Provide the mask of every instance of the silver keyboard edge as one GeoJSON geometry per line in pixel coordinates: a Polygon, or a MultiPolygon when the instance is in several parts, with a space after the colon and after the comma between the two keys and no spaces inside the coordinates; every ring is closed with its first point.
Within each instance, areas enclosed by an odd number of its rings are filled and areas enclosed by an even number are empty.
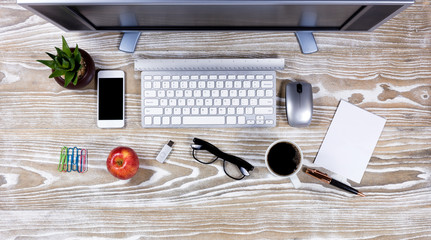
{"type": "Polygon", "coordinates": [[[137,59],[134,63],[135,71],[200,71],[217,71],[224,70],[222,71],[256,70],[263,71],[284,69],[285,59],[277,58],[263,58],[261,59],[137,59]]]}

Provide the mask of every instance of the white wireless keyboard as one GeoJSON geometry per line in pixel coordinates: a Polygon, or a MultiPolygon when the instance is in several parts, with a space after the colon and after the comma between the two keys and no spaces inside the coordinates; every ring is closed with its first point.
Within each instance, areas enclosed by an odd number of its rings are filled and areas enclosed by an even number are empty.
{"type": "Polygon", "coordinates": [[[141,59],[135,61],[135,70],[142,71],[141,75],[142,119],[142,126],[146,128],[167,128],[204,127],[272,127],[276,125],[276,84],[275,69],[284,69],[284,59],[167,59],[149,60],[141,59]]]}

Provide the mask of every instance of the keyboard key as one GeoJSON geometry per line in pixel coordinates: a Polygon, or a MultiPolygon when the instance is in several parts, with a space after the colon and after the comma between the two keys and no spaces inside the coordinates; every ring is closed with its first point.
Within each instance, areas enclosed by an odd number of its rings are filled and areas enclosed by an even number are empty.
{"type": "Polygon", "coordinates": [[[145,115],[161,115],[163,112],[163,108],[145,108],[144,111],[145,115]]]}
{"type": "Polygon", "coordinates": [[[225,88],[229,89],[233,88],[233,82],[231,81],[225,81],[225,88]]]}
{"type": "Polygon", "coordinates": [[[165,97],[166,93],[164,90],[158,90],[157,92],[157,96],[161,98],[165,97]]]}
{"type": "Polygon", "coordinates": [[[178,106],[185,106],[186,104],[186,100],[184,99],[178,99],[178,106]]]}
{"type": "Polygon", "coordinates": [[[175,92],[175,96],[180,98],[184,96],[184,91],[182,90],[176,90],[175,92]]]}
{"type": "Polygon", "coordinates": [[[213,81],[208,81],[207,83],[207,87],[212,89],[213,88],[215,87],[215,82],[213,81]]]}
{"type": "Polygon", "coordinates": [[[173,90],[170,90],[166,91],[166,96],[170,98],[174,97],[175,96],[175,92],[173,90]]]}
{"type": "Polygon", "coordinates": [[[183,124],[190,125],[194,125],[213,124],[225,124],[225,117],[219,116],[210,116],[206,117],[198,116],[187,116],[183,117],[183,124]]]}
{"type": "Polygon", "coordinates": [[[173,110],[173,114],[176,115],[180,115],[182,113],[182,109],[180,108],[174,108],[173,110]]]}
{"type": "Polygon", "coordinates": [[[181,124],[181,117],[172,117],[172,123],[173,125],[177,125],[181,124]]]}
{"type": "Polygon", "coordinates": [[[273,108],[271,107],[256,107],[255,110],[255,114],[260,115],[269,115],[273,113],[273,108]]]}
{"type": "Polygon", "coordinates": [[[226,120],[227,122],[227,124],[236,124],[236,116],[228,116],[226,120]]]}
{"type": "Polygon", "coordinates": [[[152,90],[146,90],[144,93],[145,98],[151,98],[156,97],[156,91],[152,90]]]}
{"type": "Polygon", "coordinates": [[[144,123],[147,125],[151,125],[152,123],[152,117],[145,117],[144,119],[144,123]]]}
{"type": "Polygon", "coordinates": [[[252,83],[252,87],[255,88],[260,88],[260,81],[253,81],[252,83]]]}
{"type": "Polygon", "coordinates": [[[148,81],[144,82],[144,88],[147,89],[151,89],[152,87],[152,83],[148,81]]]}
{"type": "Polygon", "coordinates": [[[154,117],[154,119],[153,120],[155,125],[160,125],[161,123],[161,117],[154,117]]]}
{"type": "Polygon", "coordinates": [[[273,99],[259,99],[259,105],[264,106],[272,106],[273,104],[273,99]]]}
{"type": "Polygon", "coordinates": [[[157,99],[144,99],[144,105],[147,106],[158,106],[159,104],[159,100],[157,99]]]}
{"type": "Polygon", "coordinates": [[[225,115],[226,113],[226,108],[222,107],[223,108],[219,108],[218,111],[219,115],[225,115]]]}
{"type": "Polygon", "coordinates": [[[183,108],[183,115],[189,115],[191,112],[190,113],[191,109],[189,108],[183,108]]]}
{"type": "Polygon", "coordinates": [[[204,100],[202,99],[196,99],[196,106],[203,106],[204,104],[204,100]]]}
{"type": "Polygon", "coordinates": [[[265,96],[268,97],[272,97],[273,95],[273,91],[271,90],[266,90],[265,92],[265,96]]]}
{"type": "Polygon", "coordinates": [[[217,108],[211,108],[210,107],[209,112],[211,115],[216,115],[217,113],[217,108]]]}
{"type": "Polygon", "coordinates": [[[168,117],[163,117],[162,120],[162,124],[166,125],[169,124],[170,124],[170,118],[168,117]]]}
{"type": "Polygon", "coordinates": [[[273,86],[273,82],[271,81],[262,81],[261,83],[261,87],[264,88],[272,88],[273,86]]]}

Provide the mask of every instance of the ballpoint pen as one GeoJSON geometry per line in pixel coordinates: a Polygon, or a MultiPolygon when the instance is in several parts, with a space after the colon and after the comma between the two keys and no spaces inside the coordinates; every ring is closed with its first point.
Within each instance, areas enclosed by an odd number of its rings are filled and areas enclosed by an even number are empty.
{"type": "Polygon", "coordinates": [[[330,184],[334,186],[352,193],[360,196],[365,197],[365,195],[357,190],[349,186],[334,179],[333,179],[326,174],[314,169],[311,169],[307,168],[305,172],[306,173],[315,178],[323,182],[330,184]]]}

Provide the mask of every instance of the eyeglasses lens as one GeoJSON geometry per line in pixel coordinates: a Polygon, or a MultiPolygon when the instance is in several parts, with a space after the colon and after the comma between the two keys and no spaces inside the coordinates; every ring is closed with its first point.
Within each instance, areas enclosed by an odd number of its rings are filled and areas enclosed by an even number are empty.
{"type": "Polygon", "coordinates": [[[200,162],[205,164],[209,164],[212,163],[218,159],[215,155],[205,150],[193,150],[193,155],[196,160],[200,162]]]}
{"type": "Polygon", "coordinates": [[[234,179],[240,180],[240,179],[244,178],[244,174],[240,171],[240,168],[236,165],[227,161],[224,161],[223,165],[225,173],[230,177],[234,179]]]}

